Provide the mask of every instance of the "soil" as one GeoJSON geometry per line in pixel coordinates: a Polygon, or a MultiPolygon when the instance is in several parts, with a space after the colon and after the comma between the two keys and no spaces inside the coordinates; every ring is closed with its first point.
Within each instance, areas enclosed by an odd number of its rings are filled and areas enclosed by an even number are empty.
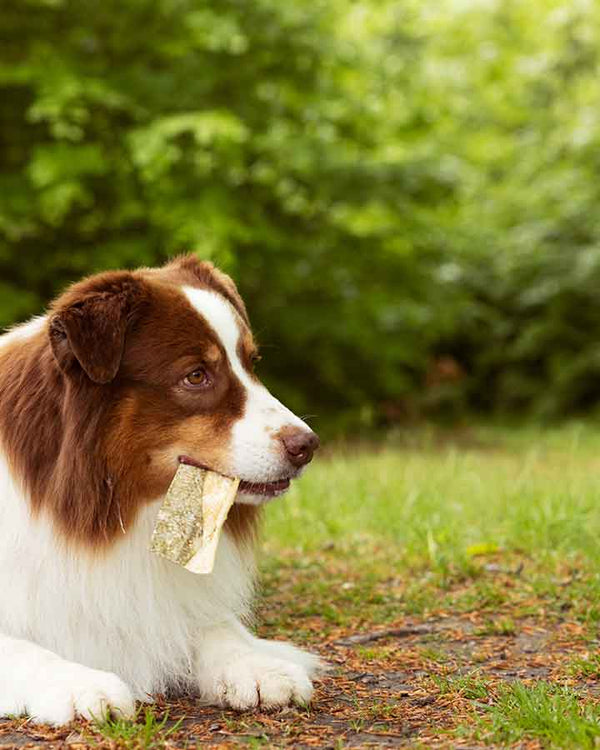
{"type": "MultiPolygon", "coordinates": [[[[536,616],[515,621],[513,632],[486,634],[491,628],[489,614],[469,613],[460,616],[441,613],[426,620],[406,618],[371,631],[362,625],[332,633],[317,648],[332,668],[319,681],[311,708],[292,707],[273,712],[238,713],[200,706],[191,699],[159,700],[156,709],[160,717],[168,713],[167,727],[182,722],[166,739],[157,738],[145,747],[181,748],[201,746],[223,748],[247,745],[254,747],[337,748],[441,747],[470,748],[487,746],[484,738],[472,739],[477,733],[469,733],[485,710],[486,702],[493,700],[495,687],[501,682],[543,680],[570,685],[593,699],[598,692],[596,675],[589,679],[572,675],[573,658],[586,655],[591,643],[581,624],[567,620],[550,622],[536,616]],[[480,687],[476,696],[461,686],[460,678],[467,674],[477,680],[480,687]],[[457,726],[467,731],[456,733],[457,726]]],[[[0,721],[0,749],[80,750],[91,747],[109,748],[144,747],[129,740],[129,744],[100,736],[84,721],[59,729],[31,725],[24,720],[0,721]]],[[[540,747],[537,740],[518,745],[529,748],[540,747]]],[[[318,642],[318,634],[315,630],[314,647],[318,642]]]]}

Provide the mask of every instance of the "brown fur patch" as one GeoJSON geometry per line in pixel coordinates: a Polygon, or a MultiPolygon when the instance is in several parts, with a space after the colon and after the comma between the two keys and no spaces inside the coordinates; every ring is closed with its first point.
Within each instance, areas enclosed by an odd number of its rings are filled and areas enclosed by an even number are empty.
{"type": "Polygon", "coordinates": [[[210,261],[201,261],[193,254],[179,256],[161,269],[147,269],[141,273],[150,274],[154,277],[179,286],[186,285],[213,290],[225,297],[237,311],[246,325],[250,328],[250,322],[245,305],[232,279],[226,274],[218,269],[210,261]]]}
{"type": "Polygon", "coordinates": [[[261,509],[255,506],[237,503],[235,503],[230,510],[227,520],[227,528],[235,539],[244,543],[248,543],[253,544],[256,540],[256,536],[261,513],[261,509]]]}
{"type": "MultiPolygon", "coordinates": [[[[0,439],[12,467],[28,491],[34,512],[46,511],[66,538],[94,548],[106,547],[132,525],[142,504],[163,496],[176,470],[178,455],[188,454],[217,470],[223,467],[232,424],[243,415],[246,394],[230,367],[217,336],[197,314],[177,287],[186,282],[222,293],[247,322],[247,314],[233,283],[209,265],[183,258],[158,271],[102,273],[73,286],[52,305],[49,321],[42,331],[27,339],[17,339],[0,348],[0,439]],[[205,392],[188,390],[181,383],[187,374],[201,366],[209,370],[214,386],[205,392]]],[[[256,507],[235,504],[226,527],[238,541],[251,539],[258,516],[256,507]]]]}

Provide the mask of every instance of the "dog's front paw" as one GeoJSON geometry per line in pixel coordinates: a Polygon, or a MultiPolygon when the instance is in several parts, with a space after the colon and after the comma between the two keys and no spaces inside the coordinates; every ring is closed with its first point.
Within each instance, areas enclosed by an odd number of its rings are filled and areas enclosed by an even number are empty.
{"type": "Polygon", "coordinates": [[[214,664],[204,670],[199,679],[202,697],[209,703],[238,710],[245,710],[260,707],[268,709],[287,705],[292,702],[305,704],[310,701],[313,691],[312,684],[303,666],[261,653],[253,651],[241,654],[230,654],[223,657],[218,664],[214,664]]]}
{"type": "Polygon", "coordinates": [[[133,716],[135,712],[135,702],[127,685],[115,674],[92,669],[76,664],[57,660],[50,665],[45,665],[40,674],[36,675],[37,679],[20,690],[15,683],[15,691],[13,695],[0,696],[0,714],[28,715],[34,722],[61,725],[68,723],[77,715],[88,719],[105,717],[110,710],[127,717],[133,716]]]}

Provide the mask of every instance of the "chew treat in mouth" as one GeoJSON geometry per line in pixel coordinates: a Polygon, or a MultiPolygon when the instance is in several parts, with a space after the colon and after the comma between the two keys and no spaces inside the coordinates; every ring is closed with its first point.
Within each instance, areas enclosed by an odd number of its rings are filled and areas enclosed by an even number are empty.
{"type": "Polygon", "coordinates": [[[193,573],[206,574],[212,572],[221,529],[235,498],[240,480],[230,478],[214,472],[181,462],[159,511],[151,542],[150,551],[182,566],[193,573]]]}

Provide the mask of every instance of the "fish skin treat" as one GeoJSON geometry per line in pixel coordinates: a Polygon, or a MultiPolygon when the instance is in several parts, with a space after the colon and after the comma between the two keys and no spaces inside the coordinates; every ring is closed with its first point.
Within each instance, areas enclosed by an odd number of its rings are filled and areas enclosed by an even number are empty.
{"type": "Polygon", "coordinates": [[[197,574],[208,574],[212,571],[221,530],[236,496],[240,480],[181,462],[159,511],[151,541],[150,551],[197,574]]]}

